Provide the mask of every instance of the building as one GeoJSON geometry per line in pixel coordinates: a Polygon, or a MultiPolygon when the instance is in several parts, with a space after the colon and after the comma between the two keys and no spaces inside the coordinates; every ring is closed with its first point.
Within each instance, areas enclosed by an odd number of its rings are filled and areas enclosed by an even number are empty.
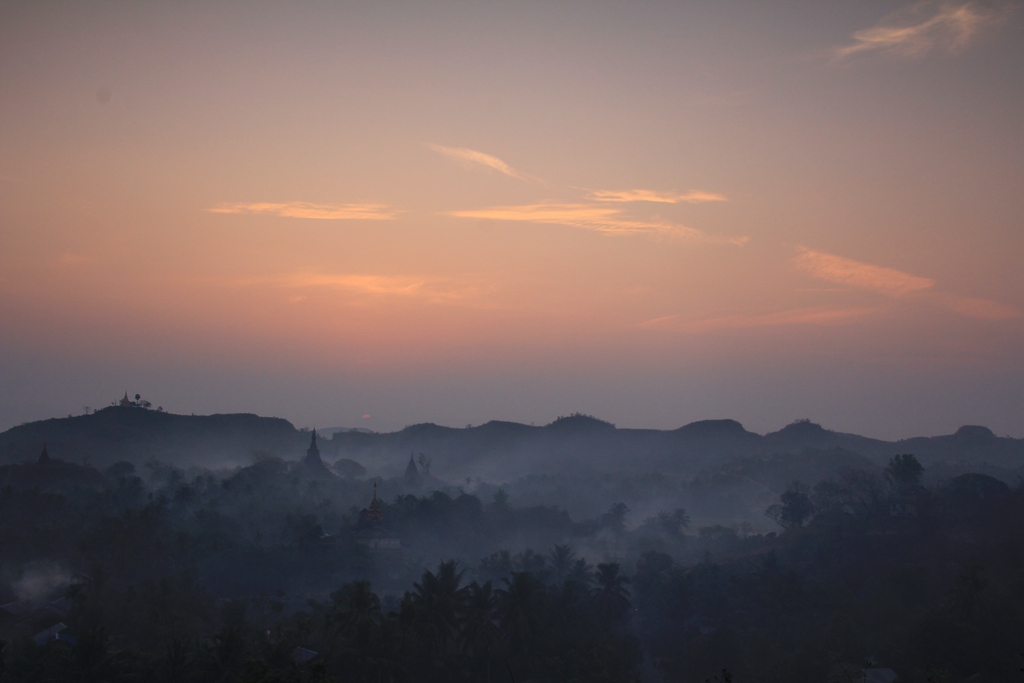
{"type": "Polygon", "coordinates": [[[421,474],[415,462],[414,455],[412,452],[410,455],[410,459],[405,471],[404,478],[406,484],[412,486],[418,486],[422,480],[421,474]]]}
{"type": "Polygon", "coordinates": [[[398,550],[402,547],[400,539],[391,532],[386,523],[383,507],[377,495],[377,485],[375,481],[373,492],[373,497],[368,507],[361,510],[355,530],[356,539],[361,543],[368,546],[370,550],[398,550]]]}
{"type": "Polygon", "coordinates": [[[320,479],[332,479],[336,477],[327,467],[321,458],[317,442],[317,434],[315,428],[312,433],[310,445],[303,460],[300,465],[300,472],[303,476],[320,479]]]}

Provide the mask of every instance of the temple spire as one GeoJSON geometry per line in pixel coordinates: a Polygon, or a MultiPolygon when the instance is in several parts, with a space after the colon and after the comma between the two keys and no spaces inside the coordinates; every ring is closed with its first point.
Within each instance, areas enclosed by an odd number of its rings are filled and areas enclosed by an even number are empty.
{"type": "Polygon", "coordinates": [[[415,461],[414,454],[411,452],[409,462],[405,471],[404,477],[407,483],[412,484],[418,484],[420,481],[420,473],[415,461]]]}

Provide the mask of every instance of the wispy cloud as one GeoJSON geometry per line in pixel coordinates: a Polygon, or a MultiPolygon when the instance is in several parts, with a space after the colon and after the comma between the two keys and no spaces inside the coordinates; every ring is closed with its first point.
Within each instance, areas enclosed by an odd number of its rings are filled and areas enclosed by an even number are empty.
{"type": "MultiPolygon", "coordinates": [[[[337,290],[365,296],[379,296],[417,299],[432,303],[478,303],[482,297],[482,288],[475,284],[448,279],[384,275],[340,273],[324,273],[301,271],[265,277],[245,278],[230,280],[228,284],[236,286],[259,286],[298,292],[314,290],[337,290]]],[[[305,296],[297,293],[288,300],[292,302],[304,300],[305,296]]]]}
{"type": "Polygon", "coordinates": [[[982,320],[1007,320],[1021,317],[1022,313],[1019,309],[1009,305],[987,299],[936,292],[931,295],[936,303],[956,313],[982,320]]]}
{"type": "Polygon", "coordinates": [[[593,190],[589,192],[589,198],[596,201],[607,202],[647,202],[675,204],[680,203],[698,203],[726,201],[726,196],[719,194],[693,190],[684,194],[672,193],[663,193],[651,190],[637,189],[619,191],[607,190],[593,190]]]}
{"type": "Polygon", "coordinates": [[[429,148],[443,155],[470,166],[475,165],[487,167],[514,178],[529,182],[538,182],[539,179],[520,172],[513,168],[500,158],[473,149],[450,147],[427,143],[429,148]]]}
{"type": "Polygon", "coordinates": [[[794,265],[799,269],[821,279],[850,287],[872,291],[896,297],[929,289],[934,286],[935,281],[928,278],[919,277],[890,268],[868,264],[854,260],[801,247],[801,253],[793,259],[794,265]]]}
{"type": "Polygon", "coordinates": [[[570,203],[565,204],[549,203],[541,204],[490,207],[476,210],[454,211],[449,214],[457,217],[560,225],[599,232],[610,235],[635,235],[640,234],[657,235],[704,243],[728,243],[741,246],[749,240],[746,236],[733,238],[709,235],[696,229],[668,222],[636,220],[623,216],[621,209],[600,204],[570,203]]]}
{"type": "Polygon", "coordinates": [[[923,56],[935,49],[956,53],[966,48],[982,28],[993,19],[993,12],[974,3],[956,4],[937,4],[927,2],[918,4],[907,10],[890,15],[874,26],[853,33],[851,44],[836,49],[835,54],[840,59],[859,54],[885,53],[908,57],[918,57],[923,56]]]}
{"type": "Polygon", "coordinates": [[[781,311],[767,314],[750,315],[738,314],[694,320],[687,320],[678,315],[665,316],[641,322],[638,327],[650,329],[670,329],[675,331],[702,332],[724,329],[733,329],[798,325],[830,325],[848,323],[864,318],[878,311],[876,307],[844,308],[812,307],[781,311]]]}
{"type": "Polygon", "coordinates": [[[935,291],[935,280],[917,276],[894,269],[865,263],[842,257],[800,247],[800,253],[792,261],[796,268],[824,280],[850,288],[874,292],[896,299],[913,299],[949,310],[958,314],[984,320],[1005,320],[1019,317],[1023,314],[1016,307],[986,299],[935,291]]]}
{"type": "Polygon", "coordinates": [[[265,214],[283,217],[322,220],[391,220],[397,218],[399,211],[384,204],[357,203],[353,204],[319,204],[304,202],[286,202],[282,203],[223,203],[207,210],[212,213],[225,214],[265,214]]]}

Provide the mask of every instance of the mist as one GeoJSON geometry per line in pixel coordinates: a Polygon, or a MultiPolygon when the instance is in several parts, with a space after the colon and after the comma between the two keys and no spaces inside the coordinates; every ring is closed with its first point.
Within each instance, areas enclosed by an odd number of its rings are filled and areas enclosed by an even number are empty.
{"type": "Polygon", "coordinates": [[[1010,0],[828,3],[638,2],[482,3],[209,2],[0,4],[0,683],[590,683],[1000,683],[1020,678],[1024,622],[1024,70],[1024,11],[1010,0]]]}
{"type": "Polygon", "coordinates": [[[0,616],[7,678],[29,681],[39,669],[66,676],[80,670],[60,653],[98,646],[109,677],[154,666],[172,651],[178,680],[250,680],[253,672],[305,680],[348,672],[391,680],[477,680],[510,676],[559,681],[570,670],[585,678],[703,681],[714,676],[758,681],[763,670],[783,671],[787,680],[813,680],[874,669],[913,673],[932,667],[997,674],[1015,667],[1011,644],[1019,631],[1014,558],[996,550],[1024,534],[1014,520],[1024,502],[1024,440],[997,436],[983,426],[964,426],[951,435],[890,442],[830,430],[804,419],[762,436],[731,420],[702,421],[667,431],[627,429],[578,412],[539,426],[496,421],[457,429],[422,423],[393,433],[334,427],[320,433],[256,415],[174,415],[127,396],[106,409],[19,426],[0,435],[0,521],[0,616]],[[967,627],[981,629],[985,639],[956,643],[926,639],[967,627]],[[428,672],[407,679],[397,666],[428,672]],[[473,631],[473,619],[483,619],[487,636],[473,631]],[[581,657],[588,648],[602,648],[602,658],[581,657]],[[890,615],[882,632],[874,627],[881,612],[890,615]]]}

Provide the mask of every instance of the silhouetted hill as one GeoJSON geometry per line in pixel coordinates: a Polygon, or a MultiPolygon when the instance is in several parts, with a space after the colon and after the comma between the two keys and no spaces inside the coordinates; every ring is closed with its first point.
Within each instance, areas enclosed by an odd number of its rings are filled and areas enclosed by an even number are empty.
{"type": "MultiPolygon", "coordinates": [[[[882,467],[896,453],[913,453],[936,473],[946,478],[967,471],[984,471],[1008,479],[1024,466],[1024,439],[1000,438],[984,427],[965,427],[950,436],[916,438],[893,442],[829,430],[805,419],[763,436],[748,431],[736,420],[708,420],[691,423],[675,430],[624,429],[588,416],[574,415],[541,427],[496,421],[462,429],[419,424],[397,432],[380,434],[336,433],[327,446],[336,457],[346,457],[396,475],[407,461],[410,452],[423,453],[433,460],[433,470],[438,476],[459,479],[468,475],[493,481],[535,474],[656,471],[690,476],[728,461],[745,458],[770,459],[777,455],[794,455],[836,453],[855,455],[882,467]]],[[[820,464],[831,470],[834,462],[820,464]]],[[[809,470],[805,479],[813,479],[809,470]]]]}
{"type": "Polygon", "coordinates": [[[294,459],[304,452],[308,437],[284,419],[262,417],[251,414],[228,414],[203,416],[179,415],[133,407],[109,407],[87,415],[52,419],[20,425],[0,434],[0,458],[9,463],[36,458],[45,442],[53,457],[66,461],[87,462],[99,468],[120,461],[140,463],[155,459],[181,466],[200,465],[217,467],[251,462],[254,451],[263,451],[273,455],[294,459]]]}
{"type": "MultiPolygon", "coordinates": [[[[466,476],[498,483],[526,475],[659,472],[688,477],[739,459],[769,460],[778,455],[800,455],[807,452],[856,454],[882,467],[896,453],[914,453],[933,475],[948,478],[967,471],[987,473],[1010,481],[1018,471],[1024,471],[1024,439],[998,437],[985,427],[965,426],[952,435],[914,438],[891,442],[829,430],[809,421],[799,421],[763,436],[746,430],[738,421],[726,419],[694,422],[674,430],[624,429],[590,416],[574,414],[541,427],[499,420],[459,429],[424,422],[387,434],[343,429],[320,441],[321,454],[329,463],[346,457],[366,466],[372,475],[397,476],[403,472],[411,454],[424,454],[432,463],[431,473],[445,480],[462,481],[466,476]]],[[[90,415],[53,419],[22,425],[0,434],[0,455],[6,463],[37,458],[44,441],[55,456],[66,461],[89,462],[99,467],[121,460],[140,464],[153,458],[178,465],[221,466],[248,463],[256,450],[295,461],[304,454],[309,437],[285,420],[248,414],[188,416],[127,407],[110,407],[90,415]]]]}
{"type": "Polygon", "coordinates": [[[821,425],[805,420],[799,420],[788,425],[779,431],[764,435],[764,443],[767,450],[777,453],[796,453],[806,449],[842,449],[870,457],[890,457],[894,454],[890,443],[876,439],[824,429],[821,425]]]}
{"type": "Polygon", "coordinates": [[[111,482],[94,468],[48,457],[48,449],[43,448],[43,455],[34,461],[0,466],[0,490],[10,487],[17,489],[36,489],[47,492],[64,492],[77,489],[96,489],[104,487],[111,482]]]}

